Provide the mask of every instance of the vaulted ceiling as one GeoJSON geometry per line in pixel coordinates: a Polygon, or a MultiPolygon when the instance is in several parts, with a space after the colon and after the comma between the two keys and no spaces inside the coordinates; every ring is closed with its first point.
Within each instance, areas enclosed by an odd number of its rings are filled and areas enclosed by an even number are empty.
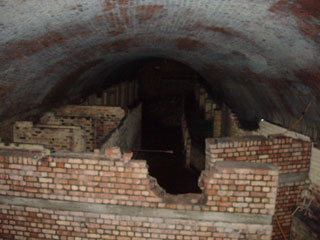
{"type": "Polygon", "coordinates": [[[311,125],[318,124],[320,119],[320,0],[120,0],[53,0],[49,1],[31,0],[1,0],[0,7],[0,119],[4,119],[19,113],[60,100],[68,96],[74,96],[91,87],[101,85],[108,74],[121,65],[137,59],[149,57],[163,57],[179,61],[191,67],[204,77],[213,89],[221,91],[230,105],[239,113],[248,118],[259,117],[269,119],[279,115],[294,119],[299,117],[312,100],[310,111],[304,116],[311,125]]]}

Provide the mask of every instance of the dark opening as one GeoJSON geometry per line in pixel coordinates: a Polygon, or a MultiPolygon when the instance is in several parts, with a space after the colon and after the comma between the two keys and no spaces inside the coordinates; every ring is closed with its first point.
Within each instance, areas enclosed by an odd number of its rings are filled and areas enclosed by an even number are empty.
{"type": "MultiPolygon", "coordinates": [[[[186,158],[184,152],[184,145],[182,136],[181,123],[182,114],[184,110],[184,105],[185,97],[194,91],[194,85],[202,79],[195,71],[183,64],[172,60],[156,58],[148,58],[128,63],[123,65],[110,76],[109,75],[105,84],[115,83],[124,80],[137,79],[139,82],[139,96],[143,106],[142,117],[141,148],[136,151],[134,155],[134,159],[143,159],[147,161],[150,175],[156,178],[160,186],[164,188],[167,192],[172,194],[193,193],[200,193],[201,191],[198,185],[198,179],[201,172],[186,166],[186,158]]],[[[205,139],[202,139],[204,144],[205,139]]]]}
{"type": "Polygon", "coordinates": [[[184,149],[181,126],[181,121],[184,105],[183,103],[185,96],[193,90],[193,86],[199,78],[198,74],[183,64],[174,61],[159,59],[148,59],[139,69],[138,78],[140,82],[140,96],[143,104],[142,119],[142,128],[141,151],[136,156],[136,158],[144,159],[148,161],[150,175],[154,176],[158,182],[167,192],[172,194],[193,193],[199,193],[201,191],[197,184],[199,176],[199,172],[187,167],[184,153],[184,149]],[[171,150],[172,153],[166,152],[171,150]]]}

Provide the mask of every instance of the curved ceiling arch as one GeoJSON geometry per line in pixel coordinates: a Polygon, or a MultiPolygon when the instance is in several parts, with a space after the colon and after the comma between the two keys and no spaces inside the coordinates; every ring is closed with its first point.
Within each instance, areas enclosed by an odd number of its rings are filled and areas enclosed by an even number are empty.
{"type": "Polygon", "coordinates": [[[295,0],[290,2],[281,0],[241,0],[237,1],[217,0],[165,0],[67,0],[44,1],[32,0],[3,0],[0,5],[0,99],[2,103],[0,109],[0,118],[4,119],[13,115],[51,102],[66,94],[76,95],[85,89],[95,85],[117,66],[123,63],[143,57],[165,57],[180,61],[193,68],[206,79],[211,86],[223,92],[230,105],[245,118],[260,117],[272,120],[276,115],[296,119],[304,110],[312,95],[318,96],[306,118],[313,125],[319,122],[319,110],[320,42],[320,2],[316,0],[295,0]]]}

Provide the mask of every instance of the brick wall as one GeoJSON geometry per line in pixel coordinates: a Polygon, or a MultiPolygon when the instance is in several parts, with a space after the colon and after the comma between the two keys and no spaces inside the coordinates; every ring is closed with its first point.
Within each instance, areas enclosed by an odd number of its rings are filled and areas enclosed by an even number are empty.
{"type": "MultiPolygon", "coordinates": [[[[276,213],[280,223],[285,233],[287,238],[289,238],[290,231],[292,219],[291,215],[295,210],[297,206],[298,202],[300,198],[301,191],[306,188],[306,181],[296,181],[294,182],[282,183],[278,185],[278,190],[276,208],[276,213]]],[[[278,226],[274,221],[273,239],[277,239],[282,240],[283,238],[278,226]]]]}
{"type": "Polygon", "coordinates": [[[162,216],[137,216],[122,214],[122,215],[106,213],[47,209],[49,208],[28,207],[12,205],[0,205],[0,216],[2,220],[2,227],[0,230],[0,237],[4,239],[101,239],[137,240],[158,239],[193,239],[197,240],[208,239],[267,239],[271,232],[270,226],[265,226],[258,224],[250,224],[226,223],[219,221],[209,221],[198,219],[182,219],[177,215],[172,217],[173,214],[166,217],[162,216]]]}
{"type": "Polygon", "coordinates": [[[14,135],[13,133],[14,142],[19,143],[28,143],[41,144],[52,150],[57,151],[66,151],[83,152],[85,149],[84,133],[80,127],[66,126],[40,125],[35,125],[31,122],[16,122],[13,129],[14,135]]]}
{"type": "Polygon", "coordinates": [[[274,214],[274,207],[276,198],[278,177],[278,171],[276,167],[272,165],[244,163],[236,162],[226,162],[217,162],[210,171],[204,171],[203,175],[204,189],[207,200],[208,209],[212,211],[245,213],[262,214],[274,214]]]}
{"type": "Polygon", "coordinates": [[[52,125],[69,126],[76,126],[81,127],[84,133],[84,136],[86,144],[86,151],[93,151],[96,145],[94,127],[94,119],[88,117],[84,117],[76,116],[78,117],[70,116],[60,116],[54,115],[56,114],[52,112],[48,112],[42,116],[39,121],[42,124],[52,125]]]}
{"type": "MultiPolygon", "coordinates": [[[[206,168],[213,168],[217,162],[224,161],[246,161],[260,163],[272,163],[277,165],[280,173],[278,190],[277,194],[276,211],[280,222],[284,228],[287,238],[289,235],[290,225],[292,220],[291,215],[295,209],[302,189],[306,187],[305,182],[308,175],[311,153],[311,144],[310,142],[283,136],[271,136],[267,138],[260,136],[251,136],[247,137],[212,139],[207,139],[206,154],[206,168]]],[[[281,234],[276,224],[274,223],[273,239],[282,239],[281,234]]]]}
{"type": "MultiPolygon", "coordinates": [[[[99,148],[105,139],[107,135],[111,133],[120,123],[125,116],[125,111],[120,107],[91,106],[68,105],[64,107],[52,110],[59,122],[67,122],[69,123],[73,121],[75,125],[78,125],[85,130],[87,138],[89,142],[89,146],[92,146],[91,150],[94,148],[99,148]],[[90,119],[91,119],[93,128],[90,131],[90,119]],[[91,138],[94,141],[90,143],[91,138]]],[[[49,118],[44,118],[43,121],[44,121],[49,118]]]]}
{"type": "Polygon", "coordinates": [[[119,155],[115,158],[111,158],[106,155],[96,153],[78,154],[74,153],[62,154],[54,154],[43,156],[43,152],[19,150],[9,148],[0,150],[0,204],[2,223],[0,233],[3,238],[9,238],[23,236],[38,239],[56,236],[67,237],[93,238],[130,239],[217,239],[221,238],[232,239],[270,239],[271,233],[271,217],[274,211],[275,191],[277,185],[278,171],[273,167],[265,164],[249,163],[240,165],[236,162],[223,162],[216,164],[214,168],[206,169],[203,174],[202,182],[203,194],[174,195],[166,194],[153,178],[149,176],[146,162],[136,160],[126,161],[119,155]],[[248,192],[250,185],[253,189],[252,194],[244,198],[248,192]],[[219,189],[215,189],[217,183],[219,183],[219,189]],[[61,211],[64,205],[65,209],[61,211]]]}
{"type": "Polygon", "coordinates": [[[102,145],[100,149],[103,153],[107,149],[114,147],[120,147],[122,151],[129,152],[135,150],[140,149],[141,130],[142,114],[142,106],[141,104],[135,108],[128,111],[127,116],[123,119],[116,129],[113,130],[110,134],[105,137],[107,139],[102,145]]]}
{"type": "Polygon", "coordinates": [[[259,136],[248,136],[250,137],[233,138],[207,139],[207,158],[206,162],[209,169],[217,161],[245,161],[263,163],[271,163],[276,164],[279,168],[280,173],[287,173],[308,172],[309,168],[311,152],[311,143],[302,140],[281,136],[273,136],[266,138],[259,136]]]}

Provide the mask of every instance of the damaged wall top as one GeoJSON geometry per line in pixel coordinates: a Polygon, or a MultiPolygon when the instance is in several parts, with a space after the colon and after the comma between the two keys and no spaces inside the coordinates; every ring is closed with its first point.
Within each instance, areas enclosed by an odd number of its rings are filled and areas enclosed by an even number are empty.
{"type": "Polygon", "coordinates": [[[288,117],[293,119],[298,118],[312,98],[314,98],[310,111],[305,116],[311,125],[319,124],[320,108],[319,85],[320,67],[320,0],[239,0],[235,1],[221,0],[99,0],[57,0],[51,1],[29,0],[1,0],[0,8],[0,119],[4,119],[19,113],[60,100],[66,96],[76,95],[93,86],[100,86],[110,72],[120,65],[136,59],[147,57],[163,57],[173,59],[184,63],[198,71],[213,87],[221,90],[233,108],[245,118],[261,117],[268,119],[274,119],[288,117]]]}

